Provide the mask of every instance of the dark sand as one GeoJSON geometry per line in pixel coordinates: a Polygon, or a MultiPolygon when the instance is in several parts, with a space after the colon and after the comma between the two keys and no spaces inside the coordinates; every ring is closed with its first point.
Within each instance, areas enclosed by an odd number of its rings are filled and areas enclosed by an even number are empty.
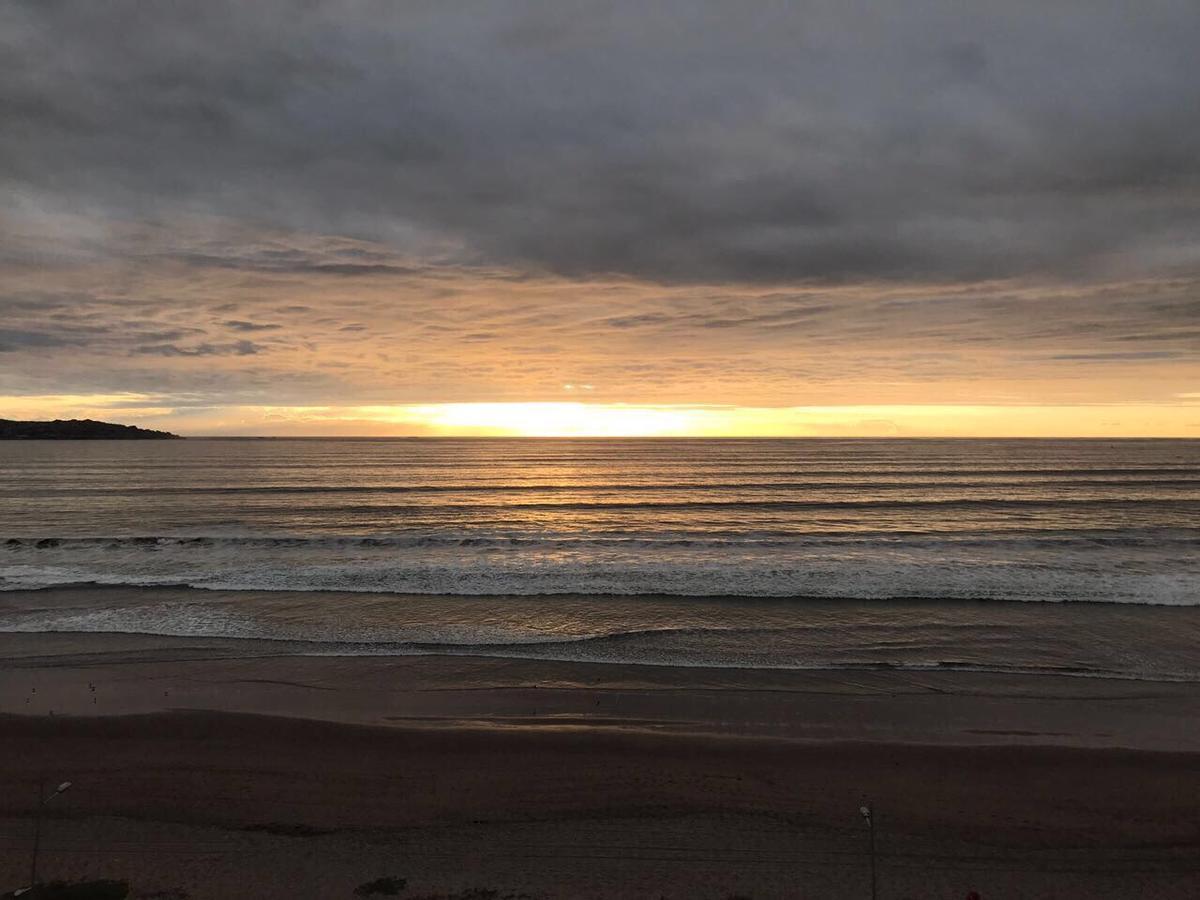
{"type": "Polygon", "coordinates": [[[45,877],[126,877],[142,896],[350,898],[355,885],[387,874],[406,876],[409,898],[479,886],[548,897],[869,897],[866,831],[857,809],[868,798],[877,806],[880,898],[962,898],[972,888],[991,898],[1196,898],[1200,890],[1200,685],[940,672],[780,672],[589,665],[468,658],[273,657],[269,643],[129,636],[0,634],[0,888],[19,886],[26,878],[36,778],[75,782],[48,810],[42,868],[45,877]]]}

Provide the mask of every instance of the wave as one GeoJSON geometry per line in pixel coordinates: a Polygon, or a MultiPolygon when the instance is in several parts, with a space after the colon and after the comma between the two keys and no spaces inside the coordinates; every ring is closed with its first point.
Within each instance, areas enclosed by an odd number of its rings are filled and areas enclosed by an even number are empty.
{"type": "Polygon", "coordinates": [[[1200,572],[1067,571],[1035,565],[968,566],[856,563],[735,566],[719,562],[688,566],[673,565],[585,564],[516,568],[486,564],[434,564],[417,561],[366,563],[308,564],[298,558],[238,565],[218,565],[208,558],[188,567],[176,561],[159,569],[118,568],[110,565],[34,565],[0,566],[0,593],[80,586],[183,587],[230,592],[341,593],[478,597],[537,597],[544,596],[820,599],[827,600],[923,600],[1067,603],[1086,602],[1158,606],[1200,606],[1200,572]]]}
{"type": "Polygon", "coordinates": [[[1039,529],[1027,528],[953,532],[903,531],[723,531],[627,532],[517,531],[401,532],[390,534],[228,534],[17,536],[0,539],[0,592],[79,584],[146,586],[182,585],[229,591],[316,591],[436,595],[523,595],[700,596],[975,599],[1200,605],[1200,530],[1192,528],[1039,529]]]}
{"type": "MultiPolygon", "coordinates": [[[[25,496],[90,496],[131,495],[174,496],[367,495],[448,494],[455,493],[485,494],[544,493],[669,493],[685,491],[770,490],[779,491],[852,489],[860,491],[899,491],[916,488],[927,489],[951,488],[973,490],[1004,487],[1036,488],[1057,487],[1126,488],[1131,487],[1186,488],[1200,486],[1200,478],[1128,478],[1117,480],[1097,477],[1061,479],[1050,482],[1023,480],[890,480],[868,479],[740,482],[702,481],[637,483],[583,482],[572,484],[516,484],[474,483],[428,484],[242,485],[145,486],[13,488],[12,492],[25,496]]],[[[980,473],[968,473],[972,478],[980,473]]]]}
{"type": "Polygon", "coordinates": [[[940,510],[971,509],[1006,510],[1117,509],[1168,506],[1175,510],[1200,508],[1200,499],[1188,498],[1119,497],[1109,498],[1084,497],[1042,498],[952,498],[939,499],[877,500],[799,500],[711,499],[654,501],[602,500],[555,502],[522,502],[518,501],[421,504],[390,503],[386,504],[358,503],[350,505],[322,505],[316,510],[325,515],[381,513],[393,516],[409,513],[445,512],[471,514],[485,509],[507,513],[522,511],[584,512],[589,511],[625,512],[675,510],[702,511],[816,511],[857,510],[871,511],[935,509],[940,510]]]}
{"type": "Polygon", "coordinates": [[[814,532],[739,532],[720,537],[711,533],[692,535],[633,535],[623,532],[571,536],[553,535],[421,534],[309,536],[226,535],[130,535],[66,537],[0,537],[0,546],[10,550],[138,550],[149,551],[226,549],[351,549],[374,550],[434,548],[626,548],[651,550],[661,548],[753,548],[846,547],[861,546],[930,548],[947,546],[984,548],[1020,545],[1052,547],[1093,546],[1126,547],[1200,547],[1200,533],[1159,530],[1136,533],[1126,530],[1061,532],[1048,529],[1043,532],[1027,530],[937,534],[898,531],[814,532]]]}
{"type": "MultiPolygon", "coordinates": [[[[122,610],[104,610],[87,617],[67,616],[58,622],[32,622],[17,626],[0,624],[0,633],[115,634],[183,638],[218,638],[227,643],[220,649],[209,647],[205,653],[237,658],[241,656],[381,657],[450,656],[655,667],[790,671],[921,672],[950,672],[1069,677],[1200,684],[1200,670],[1182,659],[1168,659],[1151,666],[1131,665],[1129,660],[1097,658],[1085,661],[1069,657],[1070,648],[1061,649],[1064,659],[981,659],[979,633],[964,634],[959,652],[948,646],[912,644],[925,652],[906,657],[879,658],[887,649],[839,630],[837,645],[823,647],[815,641],[778,646],[792,632],[804,635],[804,628],[648,628],[564,638],[540,636],[517,640],[507,636],[404,640],[361,640],[297,638],[266,632],[230,633],[227,629],[172,625],[158,617],[122,615],[122,610]]],[[[961,630],[979,631],[963,624],[961,630]]]]}

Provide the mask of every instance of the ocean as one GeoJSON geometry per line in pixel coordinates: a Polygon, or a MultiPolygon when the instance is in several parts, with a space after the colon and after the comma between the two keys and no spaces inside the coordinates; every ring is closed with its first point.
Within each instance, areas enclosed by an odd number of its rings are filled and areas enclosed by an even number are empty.
{"type": "Polygon", "coordinates": [[[661,665],[814,668],[897,667],[1084,674],[1126,678],[1200,679],[1200,440],[835,440],[513,439],[237,440],[195,439],[182,441],[0,443],[0,631],[93,631],[272,640],[282,653],[387,654],[449,653],[661,665]],[[115,586],[123,590],[73,590],[81,586],[115,586]]]}

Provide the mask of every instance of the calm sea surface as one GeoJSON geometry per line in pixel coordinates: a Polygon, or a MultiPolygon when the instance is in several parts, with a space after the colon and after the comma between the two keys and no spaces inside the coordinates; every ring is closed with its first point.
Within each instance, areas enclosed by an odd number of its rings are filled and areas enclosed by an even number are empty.
{"type": "Polygon", "coordinates": [[[4,442],[0,453],[0,630],[119,631],[273,638],[320,652],[491,652],[506,655],[703,665],[869,665],[1003,667],[1191,678],[1200,672],[1193,607],[1200,603],[1200,441],[518,440],[194,440],[171,442],[4,442]],[[196,591],[26,593],[30,589],[82,584],[205,587],[196,591]]]}

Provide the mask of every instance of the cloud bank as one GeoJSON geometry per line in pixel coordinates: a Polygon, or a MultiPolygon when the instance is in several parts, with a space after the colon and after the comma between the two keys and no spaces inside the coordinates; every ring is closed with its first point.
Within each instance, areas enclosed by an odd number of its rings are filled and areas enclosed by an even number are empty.
{"type": "Polygon", "coordinates": [[[1194,391],[1200,333],[1200,11],[1193,2],[1006,4],[461,3],[274,2],[199,4],[14,0],[0,10],[0,395],[152,392],[173,408],[257,404],[561,400],[567,385],[590,385],[596,401],[769,405],[927,403],[1163,403],[1194,391]]]}

